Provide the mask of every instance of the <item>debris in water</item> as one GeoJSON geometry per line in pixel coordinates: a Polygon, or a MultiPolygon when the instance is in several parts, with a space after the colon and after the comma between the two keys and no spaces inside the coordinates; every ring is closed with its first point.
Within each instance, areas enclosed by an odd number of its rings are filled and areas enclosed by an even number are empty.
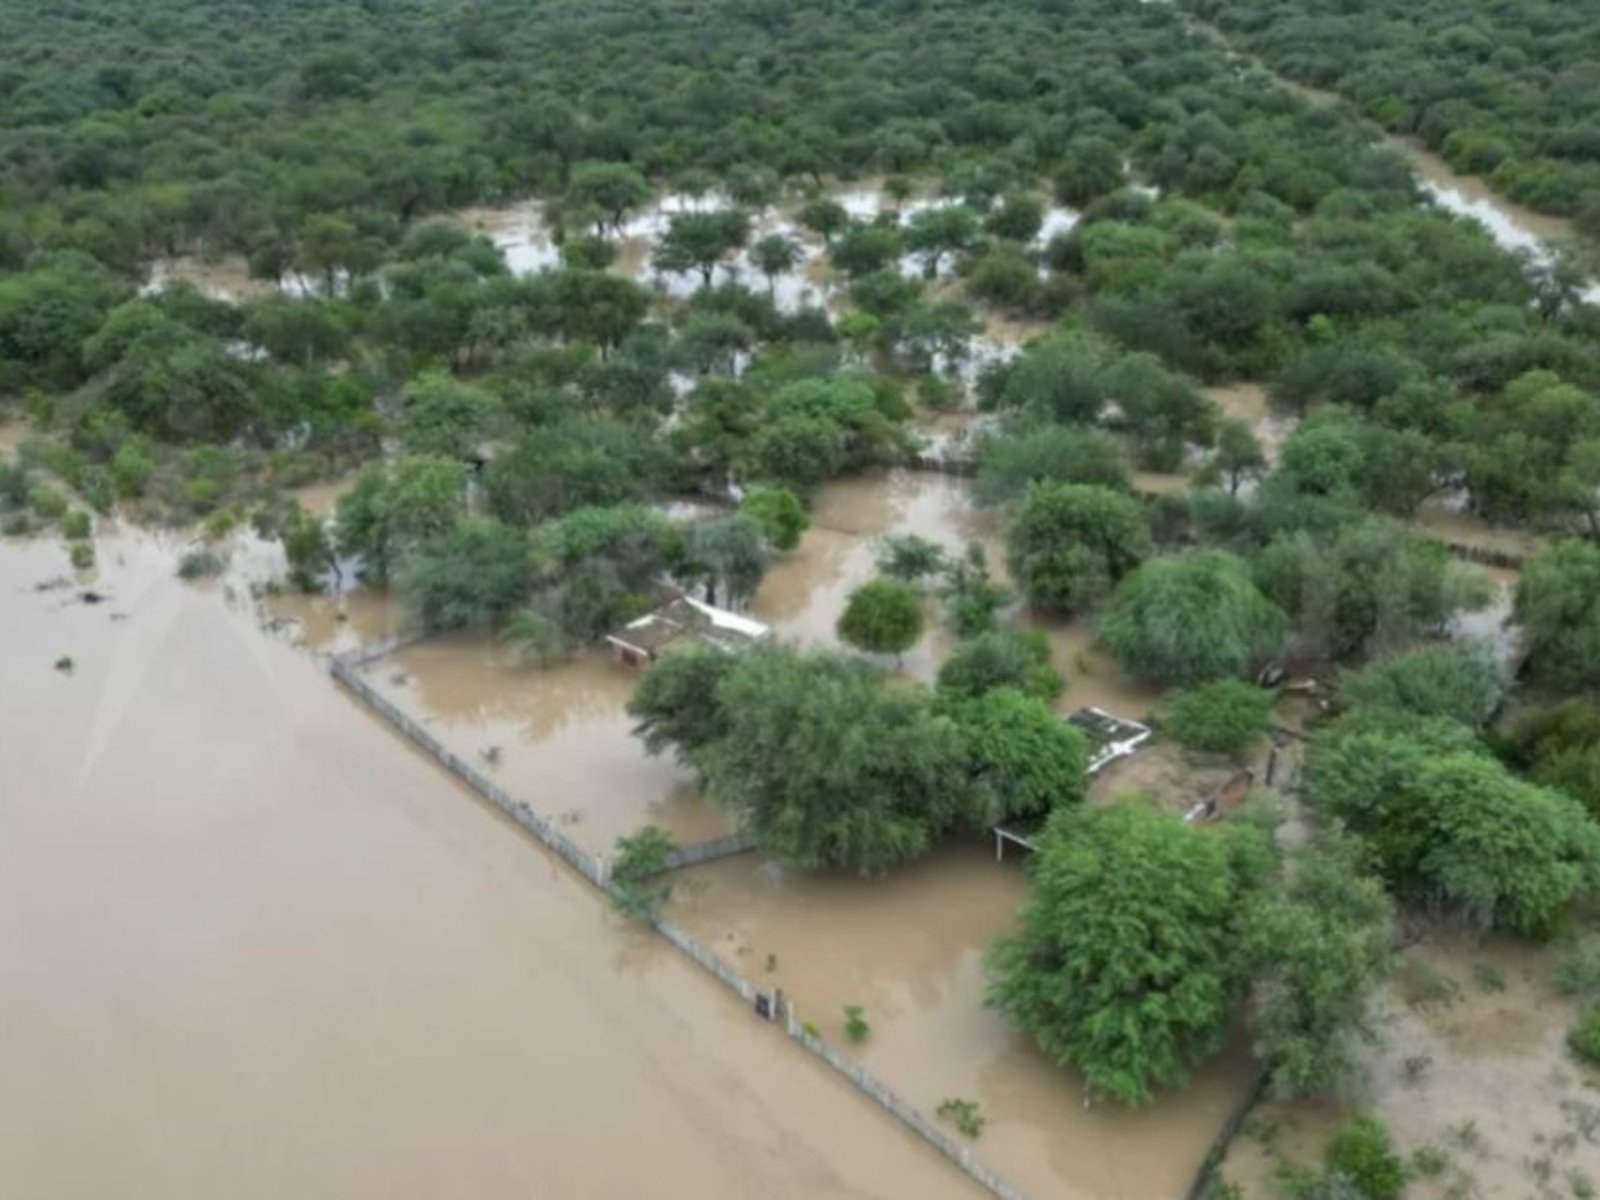
{"type": "Polygon", "coordinates": [[[55,669],[59,672],[71,674],[75,668],[74,659],[68,655],[63,655],[56,660],[54,664],[55,669]]]}

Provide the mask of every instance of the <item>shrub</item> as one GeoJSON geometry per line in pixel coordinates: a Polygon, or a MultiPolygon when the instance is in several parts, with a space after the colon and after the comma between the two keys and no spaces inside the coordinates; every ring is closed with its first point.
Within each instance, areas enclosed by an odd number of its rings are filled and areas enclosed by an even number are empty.
{"type": "Polygon", "coordinates": [[[914,534],[885,537],[879,548],[877,559],[878,570],[887,577],[911,584],[915,584],[938,574],[946,568],[945,550],[936,543],[914,534]]]}
{"type": "Polygon", "coordinates": [[[837,624],[838,634],[847,642],[866,652],[899,655],[914,645],[922,633],[923,619],[920,597],[908,584],[892,579],[878,579],[864,585],[852,594],[837,624]]]}
{"type": "Polygon", "coordinates": [[[64,536],[70,540],[85,540],[91,536],[92,528],[92,522],[89,514],[80,510],[74,510],[66,513],[61,517],[60,526],[64,536]]]}
{"type": "Polygon", "coordinates": [[[1340,697],[1347,708],[1387,710],[1428,717],[1445,717],[1475,729],[1483,729],[1498,710],[1505,696],[1506,682],[1502,671],[1487,655],[1471,647],[1441,644],[1419,647],[1374,664],[1346,678],[1340,686],[1340,697]]]}
{"type": "Polygon", "coordinates": [[[609,879],[613,901],[620,910],[640,920],[651,921],[668,896],[671,888],[661,879],[676,846],[667,831],[650,824],[633,834],[619,837],[615,844],[609,879]]]}
{"type": "Polygon", "coordinates": [[[870,1035],[871,1027],[865,1016],[865,1009],[862,1005],[850,1004],[844,1006],[844,1021],[843,1026],[846,1037],[852,1042],[859,1043],[863,1041],[870,1035]]]}
{"type": "Polygon", "coordinates": [[[1239,751],[1258,739],[1270,727],[1274,696],[1269,691],[1238,680],[1223,679],[1173,693],[1157,710],[1157,721],[1162,730],[1181,744],[1192,749],[1229,753],[1239,751]]]}
{"type": "Polygon", "coordinates": [[[1329,1144],[1326,1157],[1329,1168],[1347,1178],[1367,1200],[1398,1200],[1405,1188],[1407,1176],[1404,1161],[1395,1153],[1387,1127],[1376,1115],[1361,1114],[1345,1122],[1336,1130],[1329,1144]]]}
{"type": "Polygon", "coordinates": [[[219,554],[208,548],[201,548],[187,552],[180,560],[176,571],[178,577],[185,580],[192,580],[219,575],[225,567],[225,561],[219,554]]]}
{"type": "Polygon", "coordinates": [[[1577,1021],[1568,1036],[1568,1044],[1573,1053],[1581,1060],[1592,1065],[1600,1066],[1600,1004],[1591,1004],[1581,1012],[1577,1021]]]}
{"type": "Polygon", "coordinates": [[[1286,628],[1284,617],[1257,589],[1243,564],[1235,557],[1217,550],[1152,559],[1125,579],[1101,625],[1101,634],[1111,651],[1125,667],[1156,679],[1185,685],[1243,673],[1280,647],[1286,628]]]}
{"type": "Polygon", "coordinates": [[[967,1137],[975,1139],[980,1136],[987,1121],[977,1101],[957,1098],[950,1098],[941,1102],[936,1111],[938,1117],[948,1121],[967,1137]]]}
{"type": "Polygon", "coordinates": [[[801,536],[809,526],[809,520],[799,499],[793,492],[782,488],[759,488],[750,490],[741,504],[741,510],[756,519],[768,541],[779,551],[789,551],[798,546],[801,536]]]}
{"type": "Polygon", "coordinates": [[[1600,934],[1588,934],[1563,946],[1558,952],[1555,979],[1556,986],[1563,994],[1600,999],[1600,934]]]}
{"type": "Polygon", "coordinates": [[[67,500],[59,493],[45,486],[32,488],[28,497],[29,505],[37,516],[43,520],[50,521],[59,519],[67,510],[67,500]]]}
{"type": "Polygon", "coordinates": [[[1059,697],[1064,688],[1063,680],[1052,664],[1049,641],[1043,632],[1035,630],[1025,632],[1012,629],[996,629],[979,635],[959,646],[939,669],[938,682],[939,691],[954,697],[971,699],[998,688],[1011,688],[1049,703],[1059,697]]]}
{"type": "Polygon", "coordinates": [[[85,541],[76,541],[71,544],[69,556],[71,564],[75,570],[90,570],[95,564],[95,551],[92,543],[85,541]]]}

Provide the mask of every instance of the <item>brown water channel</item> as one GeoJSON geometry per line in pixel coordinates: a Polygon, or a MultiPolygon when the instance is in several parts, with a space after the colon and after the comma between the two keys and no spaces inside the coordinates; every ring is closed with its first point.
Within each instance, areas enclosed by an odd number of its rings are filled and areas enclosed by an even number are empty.
{"type": "Polygon", "coordinates": [[[0,1191],[23,1200],[283,1200],[581,1197],[965,1197],[973,1192],[958,1174],[662,944],[619,925],[579,879],[480,805],[335,689],[312,658],[260,629],[253,605],[227,586],[197,591],[172,576],[181,545],[129,533],[99,544],[100,573],[75,582],[59,541],[0,542],[0,1063],[0,1191]],[[91,582],[106,600],[84,604],[77,587],[91,582]]]}

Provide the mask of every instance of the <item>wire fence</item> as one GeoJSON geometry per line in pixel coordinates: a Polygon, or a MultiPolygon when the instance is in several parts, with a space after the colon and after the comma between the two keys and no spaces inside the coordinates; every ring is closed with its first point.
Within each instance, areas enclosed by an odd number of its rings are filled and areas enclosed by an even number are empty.
{"type": "Polygon", "coordinates": [[[749,853],[757,849],[758,843],[753,833],[737,832],[725,836],[675,848],[667,858],[666,871],[679,870],[724,858],[749,853]]]}
{"type": "Polygon", "coordinates": [[[786,1006],[785,1017],[786,1030],[789,1037],[826,1063],[917,1135],[932,1146],[982,1187],[1001,1200],[1028,1200],[1027,1195],[1008,1183],[976,1159],[970,1148],[930,1121],[924,1114],[897,1095],[861,1065],[851,1062],[805,1026],[791,1006],[786,1006]]]}
{"type": "MultiPolygon", "coordinates": [[[[864,1067],[851,1061],[805,1025],[792,1006],[780,994],[759,989],[729,963],[682,928],[657,915],[651,921],[657,933],[762,1016],[778,1022],[788,1037],[831,1068],[999,1200],[1029,1200],[1028,1196],[996,1174],[974,1156],[971,1149],[885,1085],[864,1067]]],[[[586,852],[527,803],[513,797],[474,766],[445,747],[435,735],[380,694],[358,671],[417,638],[403,637],[330,659],[330,670],[336,680],[373,711],[497,809],[561,857],[597,888],[610,893],[608,864],[604,859],[586,852]]],[[[1261,1094],[1262,1078],[1258,1078],[1221,1128],[1183,1200],[1202,1200],[1215,1170],[1261,1094]]],[[[675,850],[667,869],[677,869],[756,849],[755,839],[749,833],[737,833],[675,850]]]]}
{"type": "Polygon", "coordinates": [[[357,658],[348,656],[331,660],[330,671],[336,680],[388,723],[449,770],[491,804],[557,854],[598,887],[605,889],[608,883],[608,867],[604,860],[585,851],[528,804],[514,798],[502,787],[487,778],[473,765],[448,749],[428,730],[379,693],[358,674],[357,666],[372,662],[383,655],[367,653],[357,658]]]}

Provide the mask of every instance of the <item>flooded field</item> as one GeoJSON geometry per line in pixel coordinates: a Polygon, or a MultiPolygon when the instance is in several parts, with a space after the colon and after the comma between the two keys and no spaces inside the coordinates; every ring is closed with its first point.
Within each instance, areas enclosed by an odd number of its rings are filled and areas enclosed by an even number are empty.
{"type": "Polygon", "coordinates": [[[1408,951],[1382,1005],[1386,1044],[1368,1055],[1369,1083],[1348,1105],[1267,1103],[1259,1108],[1224,1164],[1224,1175],[1243,1184],[1250,1199],[1275,1195],[1270,1182],[1277,1161],[1317,1163],[1329,1133],[1346,1111],[1372,1106],[1386,1121],[1402,1154],[1436,1150],[1443,1164],[1435,1175],[1414,1180],[1406,1194],[1419,1200],[1445,1200],[1449,1197],[1586,1196],[1581,1180],[1600,1185],[1600,1071],[1577,1064],[1564,1044],[1575,1006],[1551,986],[1551,949],[1499,939],[1438,934],[1408,951]]]}
{"type": "MultiPolygon", "coordinates": [[[[993,571],[1001,567],[998,515],[974,508],[965,481],[936,474],[895,470],[830,482],[817,493],[812,513],[812,525],[796,551],[775,563],[750,603],[749,614],[771,626],[777,638],[807,647],[838,645],[835,627],[852,591],[875,577],[877,556],[885,536],[917,534],[959,555],[969,541],[985,544],[993,571]]],[[[937,602],[929,599],[927,632],[896,666],[908,677],[930,682],[952,644],[937,616],[937,602]]]]}
{"type": "Polygon", "coordinates": [[[782,987],[822,1036],[862,1062],[889,1086],[930,1116],[946,1098],[976,1100],[988,1120],[974,1153],[1032,1196],[1079,1200],[1175,1200],[1189,1184],[1220,1124],[1242,1095],[1248,1072],[1243,1053],[1233,1052],[1201,1072],[1190,1089],[1140,1111],[1084,1105],[1080,1077],[1052,1064],[984,1004],[984,948],[1011,925],[1025,894],[1026,880],[1016,861],[997,863],[986,839],[976,839],[877,881],[793,874],[752,854],[677,874],[672,910],[677,919],[753,978],[782,987]],[[872,1033],[856,1045],[841,1033],[843,1007],[861,1004],[872,1033]]]}
{"type": "Polygon", "coordinates": [[[686,845],[730,832],[723,810],[703,798],[690,775],[678,768],[671,756],[651,757],[633,733],[626,706],[639,677],[637,671],[618,665],[602,651],[587,652],[566,663],[543,668],[520,663],[511,649],[480,635],[436,637],[405,648],[365,668],[369,682],[399,707],[424,723],[455,753],[474,762],[512,794],[563,825],[568,835],[593,854],[609,854],[617,837],[651,823],[660,826],[686,845]]]}
{"type": "Polygon", "coordinates": [[[237,1200],[570,1196],[615,1200],[640,1196],[900,1198],[973,1196],[962,1177],[660,943],[621,927],[577,878],[458,788],[335,689],[312,658],[259,631],[253,612],[173,578],[177,544],[135,534],[101,543],[96,605],[64,586],[67,553],[57,541],[0,543],[0,653],[8,683],[0,699],[0,1061],[0,1153],[8,1195],[66,1200],[237,1200]]]}
{"type": "MultiPolygon", "coordinates": [[[[625,710],[639,676],[598,649],[551,668],[522,663],[511,649],[483,635],[457,634],[417,642],[363,668],[373,686],[521,799],[562,823],[569,835],[592,853],[608,854],[617,837],[656,823],[684,844],[730,832],[723,810],[701,797],[692,777],[668,758],[647,755],[625,710]]],[[[838,647],[836,624],[852,591],[874,577],[883,537],[914,532],[958,555],[970,541],[983,545],[995,576],[1004,578],[1001,515],[975,508],[964,479],[893,469],[830,482],[816,496],[812,525],[795,551],[777,559],[748,606],[747,614],[771,626],[777,640],[807,648],[838,647]]],[[[1090,622],[1050,622],[1018,612],[1018,620],[1044,630],[1067,686],[1060,710],[1095,704],[1129,716],[1147,713],[1160,692],[1127,676],[1096,643],[1090,622]]],[[[393,635],[401,626],[396,608],[379,596],[358,589],[341,596],[272,596],[265,610],[313,648],[341,649],[393,635]]],[[[943,623],[938,600],[929,595],[926,634],[903,658],[882,663],[902,678],[931,683],[955,642],[943,623]]]]}

